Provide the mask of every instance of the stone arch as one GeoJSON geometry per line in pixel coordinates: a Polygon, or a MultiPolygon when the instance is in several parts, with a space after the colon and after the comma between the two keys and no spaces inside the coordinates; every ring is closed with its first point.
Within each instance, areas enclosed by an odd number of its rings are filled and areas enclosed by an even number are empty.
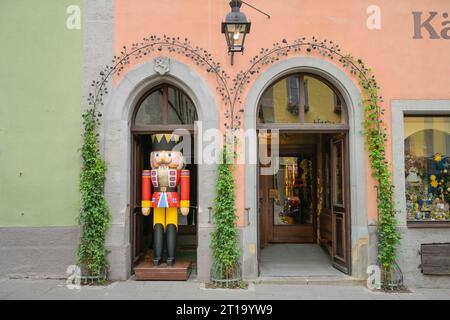
{"type": "MultiPolygon", "coordinates": [[[[335,65],[321,59],[313,57],[292,57],[277,63],[262,72],[252,85],[246,98],[244,109],[244,124],[245,130],[256,130],[257,107],[262,94],[276,80],[288,74],[298,72],[305,72],[317,75],[327,80],[342,94],[347,106],[349,130],[349,159],[352,169],[350,176],[351,210],[351,227],[352,275],[361,277],[365,275],[368,256],[368,235],[366,197],[366,160],[364,148],[364,138],[363,131],[364,111],[362,105],[362,99],[359,91],[350,77],[335,65]]],[[[243,229],[243,243],[247,243],[247,247],[243,251],[244,274],[247,279],[256,278],[258,273],[257,251],[253,249],[258,246],[258,229],[256,192],[257,188],[257,165],[246,163],[245,192],[245,207],[250,208],[249,217],[249,225],[243,229]]],[[[257,159],[256,148],[248,148],[246,152],[250,158],[257,159]]]]}
{"type": "MultiPolygon", "coordinates": [[[[128,279],[131,273],[130,230],[130,197],[131,137],[130,129],[132,114],[139,98],[149,89],[163,82],[177,86],[185,92],[191,99],[196,107],[198,115],[200,130],[206,130],[212,128],[219,128],[219,113],[215,99],[205,80],[189,66],[174,59],[158,57],[137,65],[127,72],[108,97],[103,113],[104,121],[101,143],[105,159],[108,164],[108,170],[106,174],[105,195],[111,212],[112,220],[107,237],[107,246],[110,253],[108,258],[111,266],[111,279],[128,279]],[[161,67],[161,63],[167,63],[161,67]]],[[[215,166],[206,164],[198,164],[198,173],[202,178],[203,183],[198,185],[199,205],[197,224],[198,228],[198,278],[202,280],[209,280],[209,267],[211,263],[209,247],[209,235],[211,228],[208,217],[208,209],[211,205],[214,194],[215,166]]]]}

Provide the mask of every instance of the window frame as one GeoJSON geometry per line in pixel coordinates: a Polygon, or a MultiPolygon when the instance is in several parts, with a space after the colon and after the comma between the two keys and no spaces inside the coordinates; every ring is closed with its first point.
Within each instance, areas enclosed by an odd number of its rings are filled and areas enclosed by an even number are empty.
{"type": "Polygon", "coordinates": [[[268,129],[276,127],[282,129],[289,129],[301,127],[312,131],[317,130],[349,130],[346,102],[341,93],[327,80],[317,75],[306,72],[295,72],[283,76],[275,80],[265,89],[260,98],[258,104],[257,117],[256,119],[258,128],[266,128],[268,129]],[[261,111],[261,101],[263,97],[270,88],[277,83],[285,79],[288,99],[291,92],[290,82],[288,78],[293,78],[291,77],[298,76],[298,95],[299,99],[298,108],[298,113],[299,121],[296,123],[277,123],[279,122],[268,123],[260,122],[259,115],[261,111]],[[342,122],[337,124],[331,123],[313,123],[305,122],[305,112],[308,112],[309,108],[309,104],[307,90],[307,81],[305,80],[305,76],[317,79],[317,80],[322,82],[330,88],[333,92],[335,97],[334,100],[334,112],[341,113],[342,122]],[[336,103],[338,97],[341,103],[338,110],[336,103]]]}
{"type": "Polygon", "coordinates": [[[396,204],[398,225],[409,228],[450,228],[450,221],[408,221],[406,208],[405,165],[405,153],[404,142],[405,138],[404,129],[404,117],[411,116],[433,117],[444,116],[450,116],[450,100],[393,100],[391,104],[392,116],[392,135],[393,167],[394,197],[396,204]]]}

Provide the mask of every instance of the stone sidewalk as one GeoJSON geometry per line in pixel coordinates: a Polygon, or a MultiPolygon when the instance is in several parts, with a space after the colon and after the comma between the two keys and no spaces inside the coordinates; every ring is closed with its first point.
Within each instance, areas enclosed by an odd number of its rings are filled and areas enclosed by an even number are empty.
{"type": "Polygon", "coordinates": [[[186,282],[139,282],[131,280],[111,283],[109,286],[83,287],[79,289],[68,289],[64,280],[7,279],[0,279],[0,299],[85,299],[153,299],[208,300],[212,299],[229,300],[245,299],[254,300],[272,300],[279,299],[286,300],[295,299],[304,300],[309,299],[316,300],[320,299],[373,300],[387,299],[392,300],[407,300],[411,299],[430,300],[450,300],[450,289],[415,289],[408,293],[394,293],[372,292],[363,286],[355,285],[313,285],[291,284],[251,284],[247,290],[204,289],[204,285],[194,280],[186,282]]]}

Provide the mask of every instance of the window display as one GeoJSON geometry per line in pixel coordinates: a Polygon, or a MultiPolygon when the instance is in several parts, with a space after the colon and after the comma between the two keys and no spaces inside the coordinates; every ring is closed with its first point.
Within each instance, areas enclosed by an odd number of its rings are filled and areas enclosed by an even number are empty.
{"type": "Polygon", "coordinates": [[[405,184],[407,219],[409,221],[450,221],[450,213],[449,209],[450,203],[450,117],[437,116],[435,117],[408,116],[404,117],[405,139],[405,184]]]}
{"type": "Polygon", "coordinates": [[[312,162],[311,155],[301,155],[298,157],[280,157],[280,169],[274,177],[274,182],[277,192],[274,198],[274,225],[312,224],[312,212],[313,208],[312,195],[312,162]]]}

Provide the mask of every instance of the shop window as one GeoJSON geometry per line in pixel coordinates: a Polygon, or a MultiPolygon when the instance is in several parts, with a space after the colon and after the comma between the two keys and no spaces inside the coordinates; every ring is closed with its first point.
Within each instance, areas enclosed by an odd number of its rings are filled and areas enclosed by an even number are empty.
{"type": "Polygon", "coordinates": [[[450,203],[450,116],[404,116],[405,175],[405,189],[407,217],[407,222],[415,222],[450,221],[450,213],[449,209],[450,203]]]}

